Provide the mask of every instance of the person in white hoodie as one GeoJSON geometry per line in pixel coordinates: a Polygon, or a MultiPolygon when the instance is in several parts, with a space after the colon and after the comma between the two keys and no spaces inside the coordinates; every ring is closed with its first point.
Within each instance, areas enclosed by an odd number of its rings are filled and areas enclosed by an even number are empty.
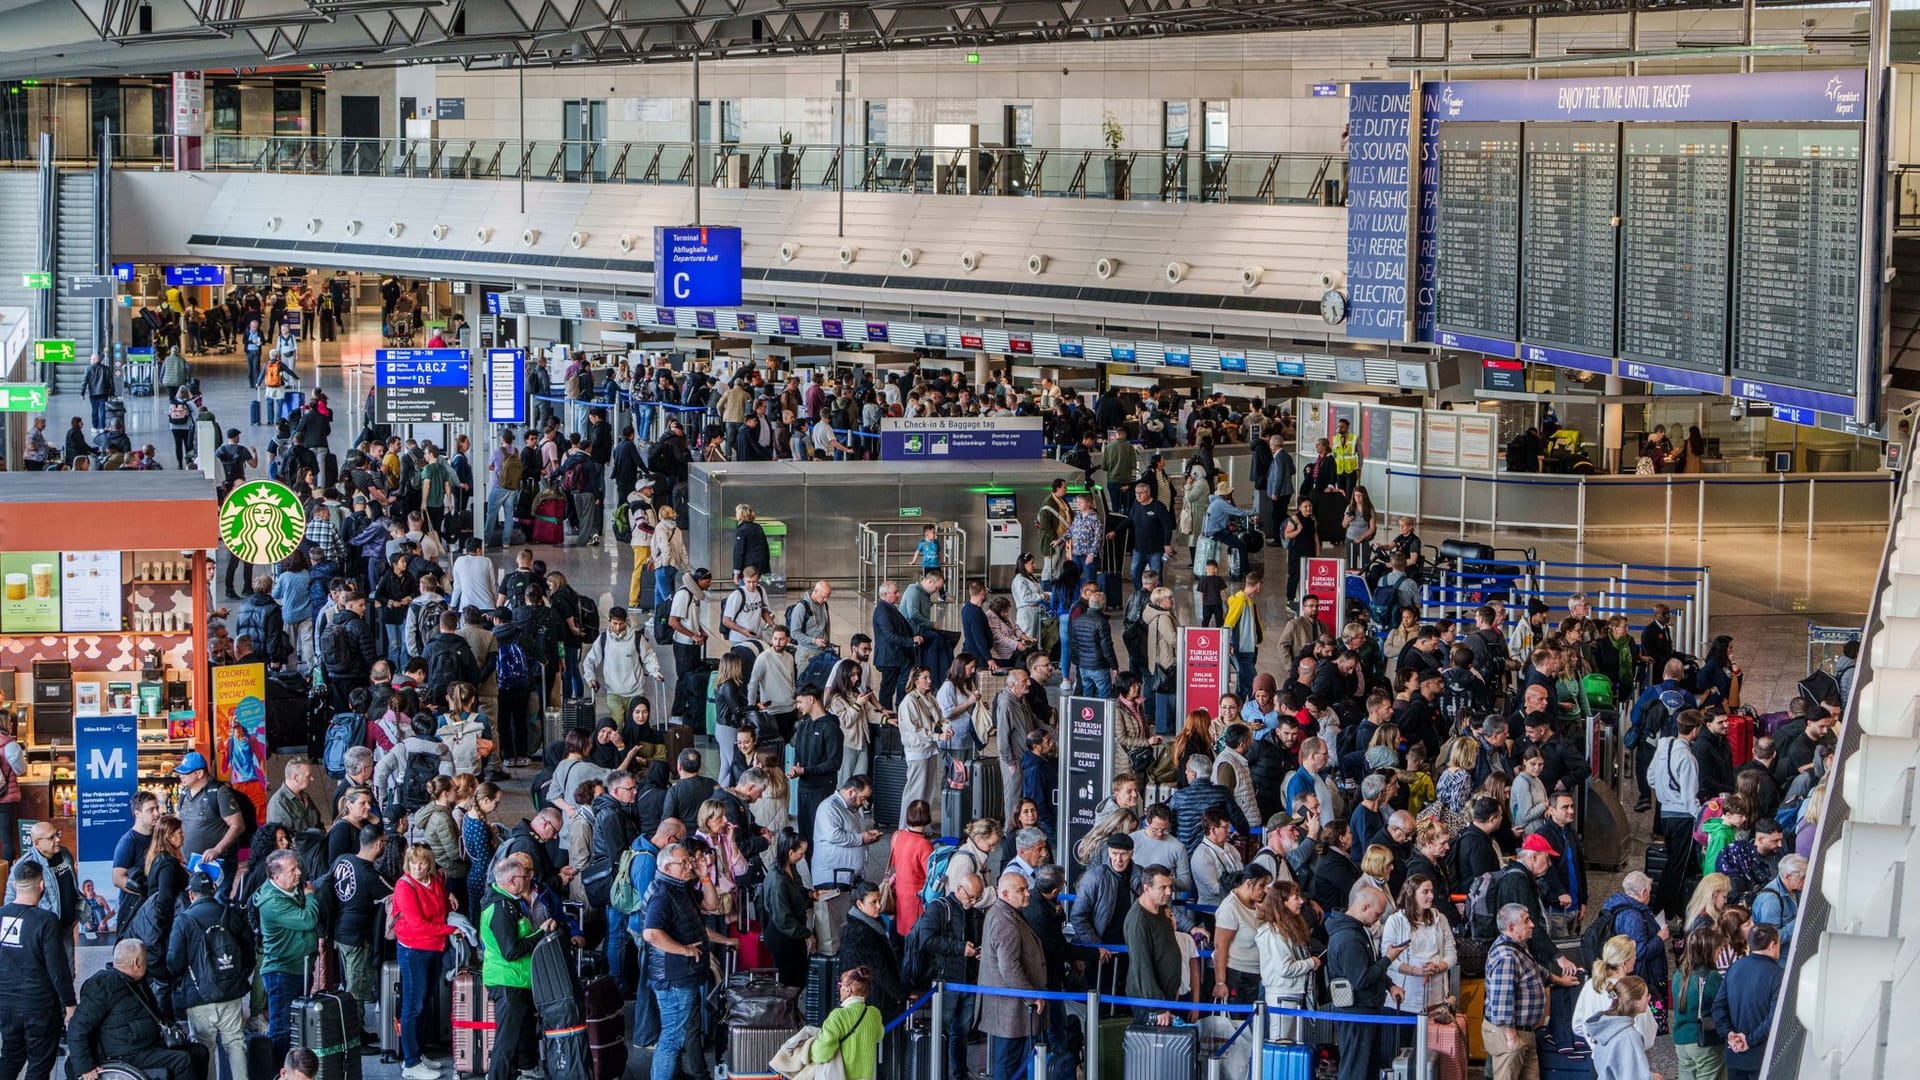
{"type": "MultiPolygon", "coordinates": [[[[1571,1017],[1571,1027],[1577,1037],[1593,1042],[1593,1022],[1614,1008],[1617,1003],[1619,984],[1629,978],[1645,983],[1632,975],[1637,955],[1637,945],[1630,936],[1622,934],[1611,937],[1605,942],[1588,978],[1584,980],[1571,1017]]],[[[1657,1036],[1657,1023],[1651,1013],[1643,1010],[1636,1021],[1645,1048],[1650,1050],[1657,1036]]]]}
{"type": "Polygon", "coordinates": [[[380,806],[396,806],[400,787],[406,780],[407,763],[414,755],[429,755],[439,758],[438,775],[450,777],[454,775],[452,755],[448,747],[434,737],[437,724],[433,716],[424,711],[413,717],[411,733],[380,760],[372,779],[374,791],[380,792],[380,806]]]}
{"type": "Polygon", "coordinates": [[[607,611],[607,625],[583,657],[583,676],[590,691],[607,694],[608,714],[622,722],[632,714],[633,701],[642,696],[649,677],[657,687],[664,685],[664,676],[652,642],[633,627],[626,607],[612,606],[607,611]]]}
{"type": "Polygon", "coordinates": [[[1640,1022],[1649,1017],[1649,991],[1644,981],[1634,976],[1626,976],[1614,985],[1614,1001],[1611,1007],[1589,1023],[1589,1041],[1592,1047],[1596,1080],[1662,1080],[1661,1074],[1651,1071],[1646,1042],[1640,1031],[1640,1022]]]}

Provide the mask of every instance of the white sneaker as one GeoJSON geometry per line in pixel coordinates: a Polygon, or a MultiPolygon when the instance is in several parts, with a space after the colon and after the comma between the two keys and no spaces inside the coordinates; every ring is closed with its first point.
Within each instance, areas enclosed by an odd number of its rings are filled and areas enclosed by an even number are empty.
{"type": "Polygon", "coordinates": [[[436,1069],[442,1068],[443,1062],[439,1060],[423,1054],[419,1060],[420,1064],[432,1067],[436,1069]]]}
{"type": "Polygon", "coordinates": [[[406,1080],[440,1080],[441,1071],[437,1066],[431,1065],[423,1060],[418,1064],[404,1068],[401,1072],[401,1076],[406,1080]]]}

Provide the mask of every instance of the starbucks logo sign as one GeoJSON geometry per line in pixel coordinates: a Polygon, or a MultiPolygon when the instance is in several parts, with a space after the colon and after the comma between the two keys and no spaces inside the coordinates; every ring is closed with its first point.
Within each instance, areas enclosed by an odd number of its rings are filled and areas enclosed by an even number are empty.
{"type": "Polygon", "coordinates": [[[255,564],[277,563],[292,553],[304,537],[306,518],[299,499],[290,488],[269,480],[252,480],[236,486],[221,506],[219,528],[223,545],[239,560],[255,564]]]}

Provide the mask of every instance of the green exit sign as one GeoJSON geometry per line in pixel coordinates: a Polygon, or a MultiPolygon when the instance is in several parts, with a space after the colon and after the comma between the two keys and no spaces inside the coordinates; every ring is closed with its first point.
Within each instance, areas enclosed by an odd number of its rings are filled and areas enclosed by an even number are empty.
{"type": "Polygon", "coordinates": [[[70,363],[77,359],[77,341],[66,339],[41,339],[34,343],[34,361],[44,363],[70,363]]]}
{"type": "Polygon", "coordinates": [[[46,410],[48,399],[48,391],[45,384],[0,384],[0,412],[39,412],[46,410]]]}
{"type": "Polygon", "coordinates": [[[48,272],[29,272],[22,275],[23,287],[29,289],[44,290],[53,288],[52,274],[48,272]]]}
{"type": "Polygon", "coordinates": [[[900,507],[898,516],[903,519],[908,518],[918,518],[922,516],[923,508],[919,507],[900,507]]]}
{"type": "Polygon", "coordinates": [[[978,65],[981,61],[979,52],[970,52],[966,54],[965,63],[972,64],[978,65]]]}

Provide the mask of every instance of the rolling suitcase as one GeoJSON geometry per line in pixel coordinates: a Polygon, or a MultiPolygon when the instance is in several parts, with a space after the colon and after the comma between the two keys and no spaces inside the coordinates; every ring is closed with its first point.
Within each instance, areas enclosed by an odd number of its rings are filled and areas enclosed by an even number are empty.
{"type": "Polygon", "coordinates": [[[562,731],[581,731],[591,734],[594,730],[596,722],[595,707],[595,699],[591,697],[566,700],[562,704],[562,731]]]}
{"type": "Polygon", "coordinates": [[[1268,1042],[1263,1044],[1262,1055],[1262,1080],[1313,1080],[1316,1057],[1314,1047],[1305,1044],[1268,1042]]]}
{"type": "Polygon", "coordinates": [[[546,1080],[595,1080],[591,1068],[586,1025],[582,1023],[545,1030],[540,1041],[542,1063],[546,1080]]]}
{"type": "Polygon", "coordinates": [[[802,995],[803,1020],[808,1024],[819,1026],[838,1004],[838,981],[840,973],[840,962],[837,955],[814,955],[809,957],[807,980],[802,995]]]}
{"type": "MultiPolygon", "coordinates": [[[[1414,1054],[1413,1048],[1400,1050],[1396,1055],[1390,1070],[1391,1080],[1418,1080],[1413,1066],[1414,1054]]],[[[1437,1066],[1437,1056],[1430,1048],[1427,1054],[1427,1071],[1423,1075],[1431,1077],[1438,1075],[1434,1071],[1437,1066]]]]}
{"type": "Polygon", "coordinates": [[[1737,769],[1753,759],[1753,749],[1756,725],[1754,715],[1744,709],[1736,709],[1729,714],[1726,738],[1732,751],[1732,765],[1737,769]]]}
{"type": "Polygon", "coordinates": [[[1485,979],[1466,978],[1461,981],[1459,1015],[1465,1019],[1466,1053],[1470,1060],[1485,1060],[1487,1055],[1481,1030],[1485,1012],[1485,979]]]}
{"type": "Polygon", "coordinates": [[[312,1080],[361,1080],[361,1024],[360,1007],[350,994],[338,991],[327,991],[294,1000],[291,1006],[292,1045],[312,1050],[319,1060],[319,1072],[312,1080]]]}
{"type": "Polygon", "coordinates": [[[624,1001],[617,983],[611,976],[602,975],[586,982],[582,989],[585,1016],[588,1057],[593,1080],[620,1080],[626,1070],[628,1057],[625,1024],[624,1001]]]}
{"type": "Polygon", "coordinates": [[[799,1030],[728,1027],[726,1057],[726,1069],[729,1080],[774,1080],[776,1075],[769,1064],[770,1059],[787,1039],[799,1030]]]}
{"type": "Polygon", "coordinates": [[[1465,1033],[1466,1021],[1464,1014],[1455,1012],[1453,1024],[1442,1024],[1429,1017],[1427,1024],[1429,1049],[1434,1054],[1433,1080],[1468,1080],[1468,1041],[1465,1033]]]}
{"type": "Polygon", "coordinates": [[[321,472],[323,487],[337,487],[339,472],[338,455],[330,450],[324,450],[321,456],[321,472]]]}
{"type": "Polygon", "coordinates": [[[261,426],[261,417],[262,409],[260,400],[256,399],[249,402],[249,425],[256,427],[261,426]]]}
{"type": "Polygon", "coordinates": [[[681,752],[694,747],[694,734],[689,726],[681,723],[669,722],[664,727],[666,759],[669,770],[675,769],[681,752]]]}
{"type": "Polygon", "coordinates": [[[1177,1024],[1165,1027],[1135,1022],[1126,1031],[1123,1042],[1124,1080],[1195,1080],[1200,1047],[1199,1028],[1189,1024],[1177,1024]]]}
{"type": "Polygon", "coordinates": [[[873,817],[876,826],[884,830],[898,827],[902,819],[902,800],[907,777],[907,761],[902,754],[881,754],[876,752],[872,759],[871,779],[872,783],[873,817]]]}
{"type": "Polygon", "coordinates": [[[391,960],[382,964],[378,981],[378,1018],[381,1060],[390,1063],[399,1059],[401,1054],[400,1007],[400,964],[391,960]]]}
{"type": "Polygon", "coordinates": [[[247,1037],[246,1046],[248,1075],[247,1080],[274,1080],[279,1072],[280,1062],[275,1059],[273,1039],[265,1034],[254,1034],[247,1037]]]}
{"type": "Polygon", "coordinates": [[[486,1072],[496,1038],[496,1028],[494,1008],[486,993],[479,971],[464,970],[457,973],[452,981],[452,1058],[455,1071],[474,1076],[486,1072]]]}

